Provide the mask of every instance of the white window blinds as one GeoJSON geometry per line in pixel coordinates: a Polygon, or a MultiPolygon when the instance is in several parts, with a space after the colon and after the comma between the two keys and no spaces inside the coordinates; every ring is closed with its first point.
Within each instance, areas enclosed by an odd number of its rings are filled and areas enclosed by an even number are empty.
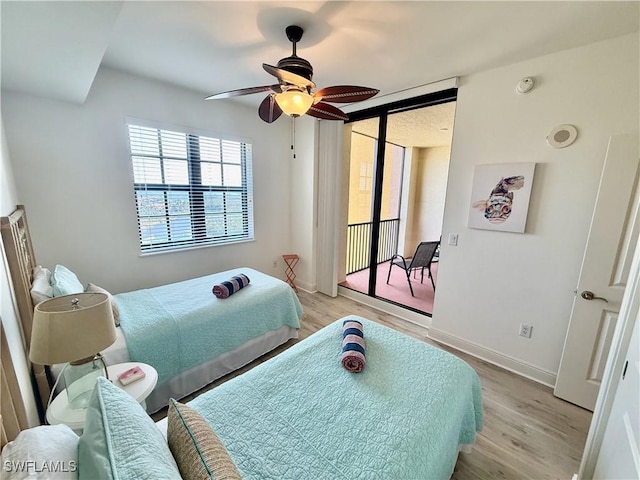
{"type": "Polygon", "coordinates": [[[247,143],[133,125],[128,126],[141,251],[145,252],[242,241],[254,239],[251,146],[247,143]]]}

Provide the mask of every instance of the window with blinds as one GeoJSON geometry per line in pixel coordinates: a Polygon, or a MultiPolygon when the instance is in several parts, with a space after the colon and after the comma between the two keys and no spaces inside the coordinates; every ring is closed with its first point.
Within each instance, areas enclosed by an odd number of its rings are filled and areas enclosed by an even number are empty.
{"type": "Polygon", "coordinates": [[[253,210],[251,144],[147,127],[128,125],[130,147],[138,221],[140,246],[143,253],[152,251],[171,250],[196,246],[228,243],[254,239],[253,210]]]}

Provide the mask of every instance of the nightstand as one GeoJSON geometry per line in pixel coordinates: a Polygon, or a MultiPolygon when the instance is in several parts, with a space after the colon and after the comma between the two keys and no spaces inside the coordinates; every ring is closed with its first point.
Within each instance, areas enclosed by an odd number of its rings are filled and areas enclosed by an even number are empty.
{"type": "MultiPolygon", "coordinates": [[[[129,362],[112,365],[107,368],[110,380],[117,386],[126,392],[144,406],[144,402],[155,387],[157,382],[157,372],[152,366],[138,362],[129,362]],[[133,382],[125,386],[121,385],[117,379],[117,375],[138,365],[146,374],[144,378],[133,382]]],[[[52,425],[59,424],[65,424],[75,431],[80,432],[83,430],[86,413],[86,409],[80,409],[74,410],[69,408],[67,395],[64,389],[52,402],[47,410],[46,415],[47,422],[52,425]]]]}

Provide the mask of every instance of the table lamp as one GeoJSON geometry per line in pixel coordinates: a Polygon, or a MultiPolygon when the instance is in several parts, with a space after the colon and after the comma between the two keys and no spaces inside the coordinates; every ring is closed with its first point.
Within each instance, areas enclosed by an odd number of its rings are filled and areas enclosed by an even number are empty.
{"type": "Polygon", "coordinates": [[[39,303],[34,309],[33,327],[29,357],[32,362],[45,365],[50,365],[68,362],[62,373],[65,382],[69,405],[73,409],[86,408],[97,377],[104,374],[108,378],[107,369],[100,351],[114,343],[116,339],[116,332],[110,300],[105,293],[80,293],[78,294],[61,296],[39,303]]]}

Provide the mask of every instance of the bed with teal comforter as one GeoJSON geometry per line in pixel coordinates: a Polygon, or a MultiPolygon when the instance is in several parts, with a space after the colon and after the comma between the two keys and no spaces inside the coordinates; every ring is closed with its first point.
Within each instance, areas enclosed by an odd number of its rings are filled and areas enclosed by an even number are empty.
{"type": "MultiPolygon", "coordinates": [[[[143,362],[153,366],[158,372],[157,391],[177,376],[241,347],[256,338],[285,326],[298,330],[302,307],[297,297],[289,285],[280,280],[250,268],[240,268],[167,285],[115,295],[120,313],[120,325],[126,339],[126,344],[131,361],[143,362]],[[214,285],[228,280],[239,273],[247,275],[250,281],[248,285],[227,298],[219,299],[211,292],[214,285]]],[[[193,386],[186,391],[179,385],[166,390],[177,399],[192,392],[193,386]]]]}
{"type": "Polygon", "coordinates": [[[473,444],[483,422],[480,383],[476,371],[456,356],[361,317],[349,316],[362,322],[366,347],[366,367],[362,373],[350,373],[341,366],[342,318],[270,360],[194,399],[189,404],[203,415],[219,435],[237,466],[243,479],[313,480],[328,479],[449,479],[453,471],[460,445],[473,444]]]}

